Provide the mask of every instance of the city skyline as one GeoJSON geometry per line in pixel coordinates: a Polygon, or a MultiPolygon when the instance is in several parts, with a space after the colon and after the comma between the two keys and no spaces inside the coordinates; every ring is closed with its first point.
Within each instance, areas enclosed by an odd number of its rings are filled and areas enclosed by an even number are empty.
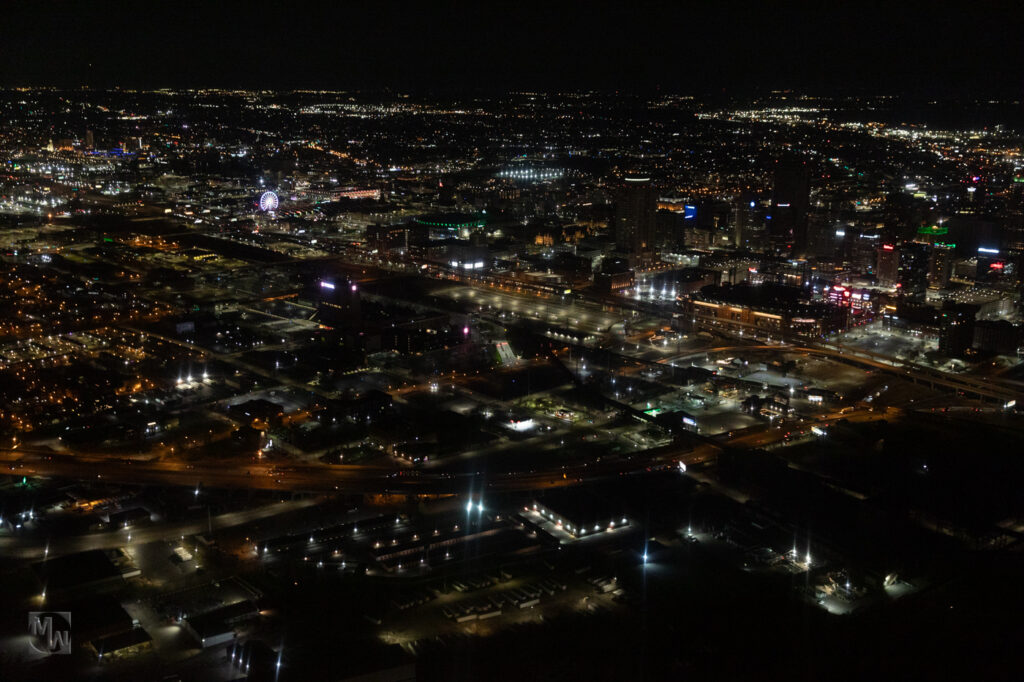
{"type": "Polygon", "coordinates": [[[109,3],[13,4],[0,21],[0,577],[0,679],[165,682],[436,680],[1004,680],[1018,668],[1024,531],[1024,121],[1019,9],[993,2],[950,11],[923,4],[479,4],[347,3],[334,5],[109,3]]]}

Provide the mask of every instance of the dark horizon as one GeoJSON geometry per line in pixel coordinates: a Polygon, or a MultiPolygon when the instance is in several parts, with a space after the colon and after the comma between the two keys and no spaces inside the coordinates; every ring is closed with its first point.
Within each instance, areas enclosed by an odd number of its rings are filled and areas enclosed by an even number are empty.
{"type": "Polygon", "coordinates": [[[976,97],[1019,98],[1024,90],[1024,46],[1013,34],[1023,17],[1020,7],[994,2],[972,5],[970,12],[953,12],[923,5],[898,6],[869,2],[826,8],[801,3],[756,7],[732,3],[693,7],[652,4],[627,9],[581,6],[470,5],[461,3],[421,6],[352,3],[330,9],[285,5],[237,8],[190,5],[105,3],[73,8],[39,5],[11,7],[0,33],[7,48],[0,70],[0,85],[110,88],[385,89],[434,93],[527,90],[551,91],[586,90],[704,95],[751,96],[782,89],[822,95],[890,94],[917,97],[976,97]]]}

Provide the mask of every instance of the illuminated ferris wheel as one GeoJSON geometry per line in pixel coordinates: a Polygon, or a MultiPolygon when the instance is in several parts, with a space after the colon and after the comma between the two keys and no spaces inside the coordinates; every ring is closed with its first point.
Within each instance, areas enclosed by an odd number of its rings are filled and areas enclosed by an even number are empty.
{"type": "Polygon", "coordinates": [[[279,205],[279,196],[273,191],[265,191],[260,197],[259,202],[259,206],[262,211],[267,212],[273,211],[277,209],[279,205]]]}

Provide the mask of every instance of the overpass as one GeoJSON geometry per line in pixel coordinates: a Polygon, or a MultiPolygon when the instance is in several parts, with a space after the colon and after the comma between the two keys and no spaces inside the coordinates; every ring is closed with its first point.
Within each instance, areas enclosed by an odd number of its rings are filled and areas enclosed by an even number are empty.
{"type": "MultiPolygon", "coordinates": [[[[888,356],[861,349],[835,344],[816,343],[803,338],[796,341],[767,345],[750,343],[710,347],[682,356],[686,358],[718,352],[745,352],[761,350],[787,351],[805,353],[853,365],[867,367],[890,374],[933,389],[948,389],[962,395],[995,402],[1002,406],[1011,401],[1024,398],[1024,384],[1007,380],[983,379],[969,376],[955,375],[907,361],[895,360],[888,356]]],[[[638,362],[646,362],[640,359],[630,358],[638,362]]]]}
{"type": "Polygon", "coordinates": [[[806,343],[802,346],[795,346],[793,350],[815,354],[852,364],[862,364],[911,381],[916,384],[928,385],[931,389],[940,388],[950,389],[969,397],[975,397],[1004,404],[1024,396],[1024,391],[1021,387],[1011,385],[1006,380],[982,379],[961,375],[955,375],[907,361],[895,360],[888,356],[861,349],[836,344],[806,343]]]}

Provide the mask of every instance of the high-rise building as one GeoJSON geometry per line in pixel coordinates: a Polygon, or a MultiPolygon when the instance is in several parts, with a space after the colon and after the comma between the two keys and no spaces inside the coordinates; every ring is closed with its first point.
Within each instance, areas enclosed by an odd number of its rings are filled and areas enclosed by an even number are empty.
{"type": "Polygon", "coordinates": [[[899,285],[901,295],[918,299],[923,301],[928,285],[928,276],[930,263],[929,256],[929,246],[916,242],[904,242],[899,249],[899,285]]]}
{"type": "Polygon", "coordinates": [[[755,200],[744,196],[736,200],[733,207],[732,225],[733,229],[733,239],[734,243],[737,248],[745,248],[749,240],[751,228],[755,225],[757,216],[757,204],[755,200]]]}
{"type": "Polygon", "coordinates": [[[963,305],[951,305],[944,308],[939,314],[939,351],[948,357],[963,357],[973,344],[974,336],[975,317],[977,310],[977,306],[963,305]]]}
{"type": "Polygon", "coordinates": [[[612,230],[617,248],[627,256],[632,266],[648,264],[654,260],[655,248],[657,198],[648,176],[628,175],[623,180],[623,184],[616,196],[616,204],[612,230]]]}
{"type": "Polygon", "coordinates": [[[780,255],[802,255],[808,246],[807,217],[810,195],[810,173],[805,161],[787,158],[776,161],[773,177],[770,218],[768,226],[769,241],[774,252],[780,255]]]}
{"type": "Polygon", "coordinates": [[[92,130],[86,130],[84,143],[86,149],[92,150],[95,146],[95,141],[94,134],[92,130]]]}
{"type": "MultiPolygon", "coordinates": [[[[695,213],[694,217],[697,229],[703,229],[709,231],[709,243],[713,246],[721,247],[734,244],[734,238],[731,223],[733,210],[730,204],[722,201],[704,200],[692,206],[695,213]]],[[[656,237],[656,246],[660,243],[656,237]]],[[[692,207],[686,206],[687,211],[692,207]]]]}
{"type": "Polygon", "coordinates": [[[879,283],[885,285],[894,285],[899,282],[900,272],[900,251],[895,245],[889,244],[883,244],[877,251],[877,258],[875,272],[876,278],[879,283]]]}
{"type": "Polygon", "coordinates": [[[942,288],[948,286],[952,270],[953,260],[955,251],[952,246],[944,244],[934,244],[931,249],[929,265],[928,280],[929,287],[936,288],[942,288]]]}
{"type": "Polygon", "coordinates": [[[949,241],[948,236],[949,228],[942,225],[925,225],[918,228],[915,241],[928,244],[945,243],[949,241]]]}
{"type": "Polygon", "coordinates": [[[663,251],[671,251],[684,248],[685,244],[685,235],[692,221],[687,221],[682,211],[674,211],[659,209],[656,213],[655,219],[656,223],[656,242],[663,251]]]}

